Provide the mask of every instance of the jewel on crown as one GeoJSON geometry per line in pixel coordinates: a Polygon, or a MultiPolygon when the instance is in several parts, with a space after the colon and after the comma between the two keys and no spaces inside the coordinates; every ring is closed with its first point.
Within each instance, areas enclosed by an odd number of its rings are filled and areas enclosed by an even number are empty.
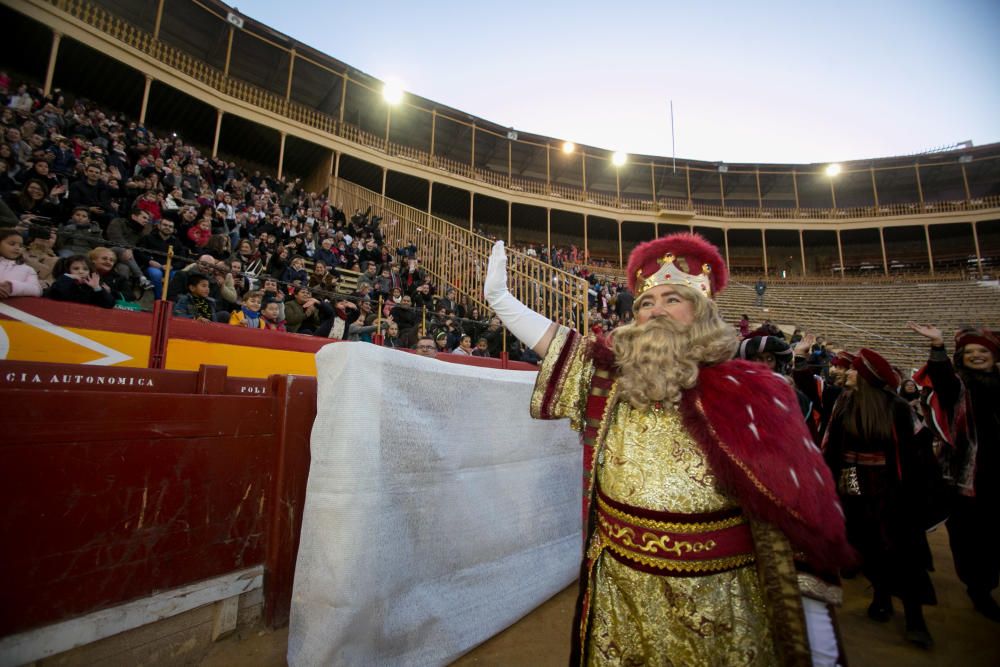
{"type": "Polygon", "coordinates": [[[640,294],[658,285],[684,285],[700,291],[708,297],[712,296],[710,279],[711,267],[708,263],[704,263],[701,268],[701,273],[696,275],[685,272],[677,265],[674,253],[668,253],[656,261],[660,266],[656,272],[647,278],[643,277],[642,268],[636,271],[636,283],[643,285],[640,294]]]}

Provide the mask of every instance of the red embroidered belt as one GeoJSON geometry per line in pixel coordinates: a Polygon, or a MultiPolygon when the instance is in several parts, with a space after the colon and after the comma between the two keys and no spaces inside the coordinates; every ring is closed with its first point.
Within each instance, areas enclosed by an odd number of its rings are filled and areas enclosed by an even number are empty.
{"type": "Polygon", "coordinates": [[[856,451],[844,451],[843,456],[844,463],[867,466],[884,466],[886,463],[886,457],[884,453],[855,452],[856,451]]]}
{"type": "Polygon", "coordinates": [[[754,548],[751,530],[746,518],[738,508],[705,514],[683,514],[655,511],[630,506],[611,499],[597,489],[597,518],[601,541],[615,559],[632,568],[660,575],[677,576],[699,576],[733,570],[754,562],[754,548]]]}

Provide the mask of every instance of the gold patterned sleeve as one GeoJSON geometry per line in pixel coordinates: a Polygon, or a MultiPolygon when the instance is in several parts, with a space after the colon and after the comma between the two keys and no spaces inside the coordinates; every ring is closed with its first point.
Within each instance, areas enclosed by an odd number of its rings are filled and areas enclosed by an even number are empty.
{"type": "Polygon", "coordinates": [[[578,333],[566,327],[560,327],[550,345],[540,368],[531,398],[531,417],[538,419],[554,419],[569,418],[573,429],[579,431],[583,430],[587,397],[594,370],[593,362],[586,354],[589,341],[578,333]]]}

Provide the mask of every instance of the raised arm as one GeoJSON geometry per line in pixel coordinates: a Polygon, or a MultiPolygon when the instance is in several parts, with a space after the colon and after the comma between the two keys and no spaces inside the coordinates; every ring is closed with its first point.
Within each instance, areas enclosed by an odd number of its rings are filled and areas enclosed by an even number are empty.
{"type": "Polygon", "coordinates": [[[533,311],[512,296],[507,287],[507,261],[503,241],[497,241],[493,247],[489,261],[484,286],[484,295],[487,302],[511,333],[535,351],[540,357],[544,357],[558,329],[558,325],[542,315],[533,311]]]}

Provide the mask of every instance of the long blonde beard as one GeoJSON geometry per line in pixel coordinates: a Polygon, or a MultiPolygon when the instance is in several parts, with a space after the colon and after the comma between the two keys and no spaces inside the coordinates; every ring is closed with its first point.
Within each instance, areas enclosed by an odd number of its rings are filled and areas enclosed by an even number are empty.
{"type": "Polygon", "coordinates": [[[643,324],[631,324],[616,329],[612,338],[616,362],[619,368],[618,395],[636,408],[643,409],[657,403],[678,404],[684,391],[697,385],[699,366],[722,362],[732,358],[738,344],[734,329],[719,317],[713,304],[703,304],[707,307],[697,309],[695,322],[687,327],[665,317],[654,318],[643,324]]]}

